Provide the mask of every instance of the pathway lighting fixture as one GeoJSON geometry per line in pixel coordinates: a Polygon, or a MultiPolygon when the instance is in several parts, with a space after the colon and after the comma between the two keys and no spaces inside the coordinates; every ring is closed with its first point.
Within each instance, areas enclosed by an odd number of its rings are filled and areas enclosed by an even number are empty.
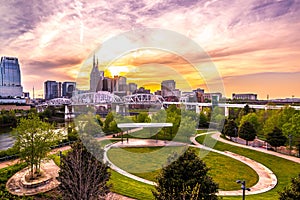
{"type": "Polygon", "coordinates": [[[246,181],[245,180],[241,181],[242,180],[237,180],[236,183],[241,184],[241,189],[243,190],[243,194],[242,199],[245,200],[245,193],[246,189],[248,191],[250,191],[250,188],[247,188],[246,185],[246,181]]]}

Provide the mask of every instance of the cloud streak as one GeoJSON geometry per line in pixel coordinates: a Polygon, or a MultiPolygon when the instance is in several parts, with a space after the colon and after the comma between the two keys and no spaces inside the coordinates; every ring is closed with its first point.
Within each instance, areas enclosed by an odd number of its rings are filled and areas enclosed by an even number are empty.
{"type": "MultiPolygon", "coordinates": [[[[32,0],[28,1],[16,0],[4,0],[0,7],[1,16],[0,23],[0,40],[3,48],[0,49],[0,55],[17,56],[21,62],[22,78],[25,89],[29,91],[33,84],[41,90],[43,86],[43,82],[48,79],[60,79],[57,81],[64,81],[64,79],[76,80],[76,73],[85,59],[107,39],[122,32],[134,29],[149,28],[160,28],[175,31],[189,37],[206,50],[224,77],[237,77],[244,78],[250,74],[261,73],[294,73],[298,75],[299,66],[300,38],[299,34],[300,26],[300,2],[296,0],[267,0],[263,1],[259,0],[159,0],[155,1],[149,0],[133,0],[99,1],[87,0],[83,1],[75,0],[52,0],[46,1],[32,0]]],[[[157,57],[156,62],[166,65],[181,66],[181,73],[191,76],[189,69],[185,68],[183,60],[161,55],[157,57]]],[[[134,64],[147,64],[148,59],[146,54],[144,59],[136,60],[134,64]]],[[[228,81],[226,85],[228,92],[235,89],[228,81]]],[[[277,96],[287,95],[279,90],[277,96]]],[[[162,79],[167,79],[171,77],[166,74],[162,79]]],[[[174,45],[182,46],[174,41],[174,45]]],[[[204,61],[198,58],[199,62],[204,61]]],[[[295,96],[300,94],[295,92],[295,96]]],[[[275,76],[266,76],[270,78],[275,76]]]]}

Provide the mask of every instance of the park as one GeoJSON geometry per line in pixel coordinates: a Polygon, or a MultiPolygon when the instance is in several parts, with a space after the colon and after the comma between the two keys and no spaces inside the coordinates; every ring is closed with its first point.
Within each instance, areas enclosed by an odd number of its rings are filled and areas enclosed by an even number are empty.
{"type": "MultiPolygon", "coordinates": [[[[187,152],[192,151],[204,162],[208,169],[208,175],[218,184],[218,191],[214,193],[223,199],[241,199],[244,191],[247,199],[270,199],[279,198],[279,193],[290,184],[291,179],[296,177],[300,172],[300,159],[294,156],[286,155],[264,148],[251,146],[234,142],[235,136],[229,136],[222,130],[207,128],[196,129],[196,122],[192,113],[182,110],[179,115],[178,110],[175,106],[167,109],[166,114],[160,111],[150,117],[144,113],[139,114],[134,122],[130,123],[126,117],[115,114],[108,124],[105,118],[101,128],[97,127],[99,118],[92,115],[80,116],[79,121],[85,121],[82,131],[78,130],[78,134],[86,149],[91,152],[97,159],[91,161],[96,163],[98,158],[103,160],[109,167],[108,171],[110,175],[105,179],[110,187],[109,192],[135,199],[154,199],[154,192],[158,184],[158,179],[166,167],[171,166],[169,162],[170,157],[177,155],[176,159],[187,152]],[[111,134],[94,137],[96,132],[106,129],[115,130],[115,134],[111,134]],[[237,180],[244,181],[248,190],[243,191],[237,180]],[[181,116],[181,125],[176,124],[175,118],[181,116]],[[98,148],[101,154],[97,155],[92,151],[98,148]],[[166,116],[174,120],[166,120],[166,116]],[[84,134],[91,131],[91,135],[84,134]]],[[[27,168],[25,163],[21,162],[14,165],[14,160],[0,163],[2,176],[1,189],[3,197],[7,195],[16,198],[29,198],[40,196],[47,198],[60,193],[58,180],[63,181],[59,171],[62,160],[65,161],[72,150],[69,146],[43,153],[47,159],[37,160],[32,168],[27,168]],[[34,174],[30,170],[38,171],[41,175],[36,178],[32,177],[33,182],[29,176],[34,174]]],[[[42,146],[38,146],[41,153],[48,144],[44,142],[42,146]]],[[[44,124],[44,132],[51,128],[44,124]]],[[[36,122],[39,119],[32,117],[36,122]]],[[[241,121],[246,119],[240,116],[241,121]]],[[[225,122],[225,127],[230,123],[225,122]]],[[[30,140],[29,135],[25,140],[30,140]]],[[[50,130],[49,135],[53,134],[50,130]]],[[[20,131],[25,131],[19,128],[20,131]]]]}

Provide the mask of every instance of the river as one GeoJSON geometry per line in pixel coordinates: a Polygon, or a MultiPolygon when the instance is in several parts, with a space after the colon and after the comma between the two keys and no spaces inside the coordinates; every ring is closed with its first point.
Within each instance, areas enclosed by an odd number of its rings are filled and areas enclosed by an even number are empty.
{"type": "Polygon", "coordinates": [[[0,151],[3,150],[5,150],[13,146],[15,141],[15,140],[12,135],[11,132],[8,132],[4,133],[0,133],[0,151]]]}

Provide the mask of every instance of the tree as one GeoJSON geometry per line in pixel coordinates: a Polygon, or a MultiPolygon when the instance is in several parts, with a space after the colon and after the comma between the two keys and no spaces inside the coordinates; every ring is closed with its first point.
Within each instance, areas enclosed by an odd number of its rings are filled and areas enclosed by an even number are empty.
{"type": "Polygon", "coordinates": [[[83,130],[84,132],[85,133],[86,133],[92,136],[100,136],[100,137],[104,135],[101,127],[98,123],[98,120],[94,117],[90,116],[90,118],[87,118],[87,120],[83,130]]]}
{"type": "Polygon", "coordinates": [[[58,133],[55,134],[53,125],[42,121],[37,115],[30,113],[27,118],[21,118],[17,126],[14,130],[16,138],[16,142],[15,145],[19,152],[20,158],[30,165],[31,179],[33,179],[35,172],[38,176],[40,173],[40,166],[42,159],[46,157],[48,152],[50,152],[50,147],[62,136],[58,133]]]}
{"type": "Polygon", "coordinates": [[[254,127],[251,123],[246,121],[247,122],[245,122],[240,126],[239,131],[239,137],[245,140],[246,140],[246,145],[248,145],[248,141],[253,141],[255,139],[256,135],[256,131],[254,127]]]}
{"type": "Polygon", "coordinates": [[[230,139],[233,137],[237,137],[237,134],[238,128],[234,120],[230,119],[232,120],[229,120],[227,124],[224,127],[224,133],[225,135],[230,137],[230,139]]]}
{"type": "Polygon", "coordinates": [[[279,192],[280,198],[279,196],[279,200],[293,200],[300,199],[300,174],[298,174],[298,177],[292,179],[291,181],[292,183],[290,187],[285,187],[283,191],[279,192]]]}
{"type": "Polygon", "coordinates": [[[109,125],[114,119],[114,115],[111,111],[110,114],[109,112],[105,119],[103,127],[103,131],[106,133],[110,132],[109,131],[109,125]]]}
{"type": "Polygon", "coordinates": [[[60,169],[58,180],[62,183],[59,185],[59,189],[62,191],[62,195],[64,199],[77,200],[104,199],[109,192],[109,187],[106,182],[109,180],[110,174],[108,171],[108,166],[95,158],[85,147],[82,142],[78,142],[72,145],[72,151],[67,154],[66,156],[62,155],[60,169]]]}
{"type": "Polygon", "coordinates": [[[277,147],[282,146],[286,143],[287,139],[287,137],[283,135],[282,131],[279,128],[275,127],[272,132],[271,132],[267,134],[267,138],[266,138],[268,143],[272,146],[276,148],[275,149],[277,152],[277,147]]]}
{"type": "Polygon", "coordinates": [[[146,123],[151,122],[151,120],[148,115],[148,113],[144,112],[142,112],[138,114],[135,119],[135,122],[140,123],[146,123]]]}
{"type": "Polygon", "coordinates": [[[289,120],[289,121],[285,123],[282,127],[283,134],[286,136],[292,135],[295,138],[300,137],[300,114],[294,114],[289,120]]]}
{"type": "Polygon", "coordinates": [[[259,129],[260,123],[259,125],[258,117],[256,113],[249,113],[246,115],[242,116],[241,120],[240,121],[240,125],[242,125],[245,121],[246,123],[246,121],[251,123],[254,127],[256,131],[256,133],[259,129]]]}
{"type": "Polygon", "coordinates": [[[152,192],[155,198],[156,199],[172,200],[187,199],[185,200],[194,199],[198,199],[213,200],[218,198],[215,194],[217,192],[218,186],[207,173],[209,170],[206,165],[196,154],[193,150],[189,149],[178,157],[178,154],[173,154],[169,159],[169,165],[165,166],[160,173],[157,178],[157,186],[155,186],[155,190],[152,192]]]}
{"type": "Polygon", "coordinates": [[[199,127],[203,127],[207,128],[208,126],[208,119],[204,112],[202,111],[201,110],[199,117],[199,127]]]}
{"type": "Polygon", "coordinates": [[[190,142],[189,137],[194,136],[196,132],[195,125],[196,127],[197,121],[192,119],[191,117],[187,116],[182,116],[180,120],[181,120],[180,125],[177,130],[177,132],[174,139],[177,141],[185,142],[189,143],[190,142]]]}

